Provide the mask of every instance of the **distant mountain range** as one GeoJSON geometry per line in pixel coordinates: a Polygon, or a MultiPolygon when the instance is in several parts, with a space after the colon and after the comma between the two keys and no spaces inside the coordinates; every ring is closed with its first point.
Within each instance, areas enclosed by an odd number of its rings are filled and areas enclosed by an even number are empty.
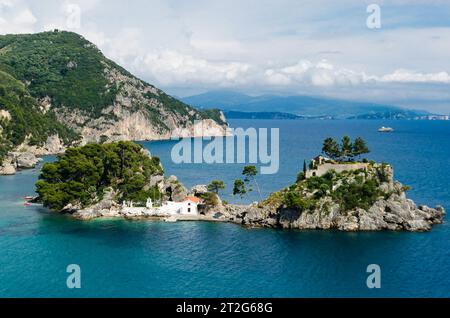
{"type": "Polygon", "coordinates": [[[213,91],[189,97],[183,98],[185,103],[201,108],[208,109],[218,108],[224,111],[230,118],[291,119],[325,118],[344,119],[350,118],[367,119],[415,119],[432,114],[426,111],[405,109],[397,106],[363,102],[359,102],[327,98],[304,96],[288,96],[266,95],[254,97],[240,93],[225,91],[213,91]]]}
{"type": "Polygon", "coordinates": [[[225,117],[228,119],[269,119],[290,120],[294,120],[317,119],[334,119],[329,116],[317,116],[311,117],[295,115],[295,114],[280,112],[248,112],[228,111],[224,111],[225,117]]]}

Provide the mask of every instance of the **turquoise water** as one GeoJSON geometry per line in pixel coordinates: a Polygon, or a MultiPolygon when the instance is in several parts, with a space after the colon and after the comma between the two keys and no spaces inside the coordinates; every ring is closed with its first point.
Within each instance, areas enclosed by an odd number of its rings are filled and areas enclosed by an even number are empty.
{"type": "MultiPolygon", "coordinates": [[[[259,229],[245,229],[231,224],[130,222],[101,220],[87,223],[56,215],[36,206],[23,207],[23,197],[33,193],[38,171],[24,171],[15,176],[0,178],[0,297],[239,297],[243,296],[258,297],[416,297],[423,296],[450,297],[450,229],[448,223],[435,227],[431,233],[353,233],[282,231],[259,229]],[[66,267],[70,264],[80,264],[82,272],[82,289],[70,291],[66,286],[66,267]],[[380,264],[382,272],[382,289],[369,291],[366,286],[366,269],[369,264],[380,264]]],[[[281,161],[279,174],[259,177],[263,193],[267,194],[292,182],[303,164],[303,159],[312,157],[320,151],[321,140],[330,135],[337,137],[346,134],[365,137],[372,150],[371,159],[393,163],[396,173],[396,178],[413,188],[409,196],[418,202],[432,205],[441,204],[450,210],[450,170],[450,122],[421,122],[407,121],[387,123],[367,121],[240,121],[234,120],[232,126],[280,127],[281,149],[281,161]],[[397,131],[392,134],[380,134],[375,131],[382,125],[394,126],[397,131]]],[[[161,157],[168,174],[175,174],[187,185],[206,183],[213,179],[224,179],[229,186],[243,168],[238,165],[173,165],[170,159],[171,142],[144,143],[153,153],[161,157]]],[[[223,196],[233,202],[228,190],[223,196]]]]}

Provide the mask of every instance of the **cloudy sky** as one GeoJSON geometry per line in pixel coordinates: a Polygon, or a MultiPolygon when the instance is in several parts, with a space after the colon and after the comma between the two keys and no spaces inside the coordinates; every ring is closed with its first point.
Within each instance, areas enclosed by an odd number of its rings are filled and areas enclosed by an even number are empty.
{"type": "Polygon", "coordinates": [[[233,90],[251,94],[315,95],[395,104],[450,114],[450,1],[416,0],[343,0],[339,1],[261,0],[62,0],[0,0],[0,33],[31,33],[58,28],[80,33],[96,44],[109,57],[144,79],[178,96],[184,96],[212,90],[233,90]],[[367,9],[372,3],[380,7],[380,28],[367,27],[377,25],[376,12],[367,9]]]}

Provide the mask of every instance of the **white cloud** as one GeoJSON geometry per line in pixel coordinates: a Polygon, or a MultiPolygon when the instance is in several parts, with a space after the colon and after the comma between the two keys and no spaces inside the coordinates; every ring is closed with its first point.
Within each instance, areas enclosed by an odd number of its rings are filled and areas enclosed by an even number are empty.
{"type": "Polygon", "coordinates": [[[144,66],[151,76],[163,85],[198,84],[209,85],[232,86],[242,84],[246,82],[251,69],[250,65],[244,63],[234,62],[227,63],[223,62],[212,62],[205,59],[196,58],[189,55],[185,55],[173,50],[163,50],[163,51],[147,54],[143,60],[144,66]]]}
{"type": "Polygon", "coordinates": [[[337,67],[325,60],[322,60],[316,63],[306,60],[302,60],[296,64],[276,69],[269,69],[265,71],[265,82],[272,85],[287,86],[294,86],[309,85],[322,87],[333,86],[355,86],[365,84],[378,83],[394,83],[439,84],[450,84],[450,75],[445,71],[434,73],[423,73],[405,70],[397,70],[392,73],[380,76],[374,75],[368,75],[364,72],[360,72],[341,67],[337,67]]]}
{"type": "Polygon", "coordinates": [[[37,20],[33,13],[23,1],[19,0],[0,0],[0,34],[19,33],[30,33],[34,31],[37,20]]]}
{"type": "Polygon", "coordinates": [[[446,84],[450,84],[450,76],[446,71],[435,73],[423,73],[405,70],[397,70],[391,74],[385,75],[378,79],[382,82],[403,83],[431,83],[446,84]]]}
{"type": "Polygon", "coordinates": [[[306,60],[302,60],[297,63],[277,69],[270,69],[265,72],[266,80],[267,83],[277,83],[280,85],[298,86],[302,85],[323,87],[332,86],[357,85],[364,82],[366,78],[365,74],[356,72],[348,69],[335,67],[334,65],[325,60],[322,60],[316,63],[306,60]]]}

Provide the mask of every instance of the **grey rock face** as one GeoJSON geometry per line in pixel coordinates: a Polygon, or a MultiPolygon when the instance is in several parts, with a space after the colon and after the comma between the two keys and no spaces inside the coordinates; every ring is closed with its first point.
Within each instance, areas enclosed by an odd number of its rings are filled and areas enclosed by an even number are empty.
{"type": "Polygon", "coordinates": [[[148,187],[157,187],[164,196],[164,200],[179,202],[184,201],[187,196],[188,196],[188,192],[186,188],[179,181],[176,176],[171,176],[167,178],[163,176],[152,176],[150,181],[148,187]]]}
{"type": "Polygon", "coordinates": [[[103,198],[96,204],[90,207],[83,209],[81,209],[80,205],[70,205],[64,208],[63,212],[71,214],[77,219],[82,220],[90,220],[103,217],[120,217],[120,207],[116,201],[116,197],[117,193],[111,189],[106,189],[104,193],[103,198]]]}
{"type": "Polygon", "coordinates": [[[402,195],[394,195],[387,200],[379,199],[369,210],[357,209],[353,211],[341,211],[338,205],[333,206],[329,212],[322,209],[301,212],[287,209],[273,210],[259,206],[254,205],[248,206],[227,206],[227,212],[229,213],[231,221],[252,227],[263,227],[293,229],[314,229],[327,230],[332,229],[349,232],[358,231],[379,231],[383,230],[396,231],[404,231],[419,232],[430,231],[433,225],[442,223],[445,215],[445,211],[443,207],[432,208],[425,206],[417,207],[412,201],[407,199],[402,195]]]}
{"type": "Polygon", "coordinates": [[[206,185],[195,185],[191,190],[191,194],[195,196],[196,196],[208,193],[208,190],[206,185]]]}
{"type": "Polygon", "coordinates": [[[2,165],[0,167],[0,175],[11,175],[15,174],[17,170],[26,169],[31,169],[35,168],[38,163],[42,161],[42,159],[36,157],[33,153],[25,152],[10,152],[3,161],[2,165]]]}
{"type": "MultiPolygon", "coordinates": [[[[358,208],[348,211],[344,210],[330,195],[323,196],[311,209],[302,211],[285,207],[282,201],[275,199],[263,202],[258,205],[242,206],[226,206],[231,221],[252,227],[258,226],[263,227],[274,227],[286,229],[310,229],[327,230],[331,229],[350,232],[355,231],[381,231],[381,230],[418,232],[431,230],[433,225],[442,223],[446,212],[443,207],[432,208],[425,206],[418,207],[412,200],[407,199],[404,186],[399,182],[393,180],[394,170],[389,166],[384,166],[384,174],[380,175],[380,165],[375,165],[360,176],[366,178],[371,178],[377,181],[381,196],[367,209],[358,208]]],[[[338,187],[344,182],[355,182],[355,173],[345,174],[345,180],[339,179],[333,186],[338,187]]],[[[314,192],[310,193],[303,187],[301,195],[305,197],[312,196],[314,192]]],[[[281,192],[275,198],[282,196],[281,192]]]]}
{"type": "Polygon", "coordinates": [[[30,153],[14,153],[15,158],[16,162],[16,167],[19,169],[31,169],[35,167],[42,159],[36,157],[34,154],[30,153]]]}
{"type": "Polygon", "coordinates": [[[132,140],[168,140],[174,137],[193,137],[200,131],[203,136],[223,136],[227,134],[227,127],[211,119],[203,119],[200,112],[186,105],[182,111],[174,111],[170,103],[162,102],[160,98],[164,93],[158,89],[105,63],[104,74],[110,88],[119,88],[113,102],[107,107],[103,109],[100,117],[95,118],[90,114],[78,109],[59,107],[54,109],[59,121],[72,128],[83,136],[83,143],[92,142],[98,142],[105,136],[109,141],[132,140]],[[198,123],[194,123],[194,119],[198,119],[198,123]]]}
{"type": "Polygon", "coordinates": [[[0,175],[14,175],[16,173],[16,169],[14,165],[6,163],[4,165],[0,166],[0,175]]]}

